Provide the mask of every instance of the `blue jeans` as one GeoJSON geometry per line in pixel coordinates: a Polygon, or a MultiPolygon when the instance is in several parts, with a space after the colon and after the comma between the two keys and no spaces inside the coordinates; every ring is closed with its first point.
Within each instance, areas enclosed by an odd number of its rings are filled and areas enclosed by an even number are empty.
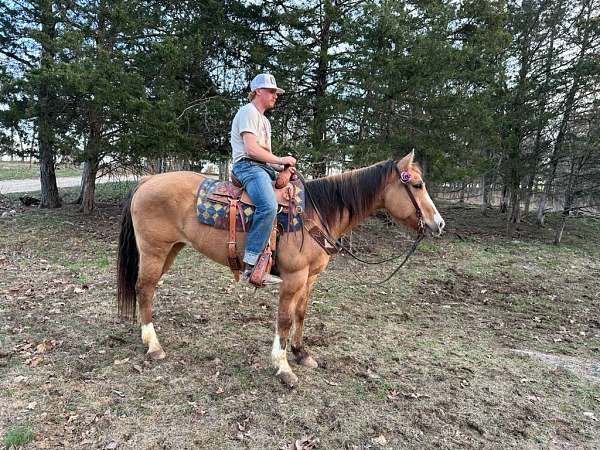
{"type": "Polygon", "coordinates": [[[273,168],[245,160],[234,163],[232,170],[233,175],[238,178],[254,203],[255,207],[252,223],[247,235],[244,258],[244,262],[251,265],[255,265],[258,258],[265,248],[269,239],[274,220],[275,220],[278,206],[272,184],[272,177],[275,173],[273,168]]]}

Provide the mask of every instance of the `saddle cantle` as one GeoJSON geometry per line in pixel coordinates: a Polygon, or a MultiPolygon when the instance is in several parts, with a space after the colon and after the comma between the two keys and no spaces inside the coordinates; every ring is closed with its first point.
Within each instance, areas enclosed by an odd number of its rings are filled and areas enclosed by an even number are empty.
{"type": "MultiPolygon", "coordinates": [[[[228,203],[230,198],[235,199],[249,206],[255,206],[252,200],[243,187],[236,186],[230,181],[221,181],[216,184],[211,192],[207,196],[208,200],[224,203],[228,203]]],[[[284,208],[288,208],[295,191],[295,186],[291,184],[287,186],[279,189],[274,189],[277,201],[279,206],[284,208]]]]}

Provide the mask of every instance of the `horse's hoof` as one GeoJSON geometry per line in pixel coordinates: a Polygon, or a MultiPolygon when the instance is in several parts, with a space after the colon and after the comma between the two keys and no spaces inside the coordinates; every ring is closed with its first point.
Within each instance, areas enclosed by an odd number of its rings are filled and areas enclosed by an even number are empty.
{"type": "Polygon", "coordinates": [[[307,356],[298,361],[298,364],[303,366],[306,367],[314,369],[318,368],[318,364],[316,360],[310,356],[308,354],[307,356]]]}
{"type": "Polygon", "coordinates": [[[150,359],[155,360],[160,360],[165,358],[166,357],[166,353],[161,349],[160,350],[150,351],[147,352],[147,355],[150,359]]]}
{"type": "Polygon", "coordinates": [[[298,378],[294,373],[290,371],[291,372],[279,372],[277,375],[281,382],[288,387],[291,388],[295,387],[298,383],[298,378]]]}

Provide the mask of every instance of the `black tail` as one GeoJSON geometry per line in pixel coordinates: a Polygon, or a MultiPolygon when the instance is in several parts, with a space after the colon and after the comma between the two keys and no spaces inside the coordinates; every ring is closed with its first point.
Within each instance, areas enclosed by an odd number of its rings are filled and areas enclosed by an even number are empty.
{"type": "Polygon", "coordinates": [[[117,277],[118,281],[117,290],[118,314],[122,317],[135,320],[136,308],[137,301],[135,288],[138,276],[139,262],[139,255],[134,230],[131,213],[131,203],[134,191],[132,191],[123,209],[118,248],[117,277]]]}

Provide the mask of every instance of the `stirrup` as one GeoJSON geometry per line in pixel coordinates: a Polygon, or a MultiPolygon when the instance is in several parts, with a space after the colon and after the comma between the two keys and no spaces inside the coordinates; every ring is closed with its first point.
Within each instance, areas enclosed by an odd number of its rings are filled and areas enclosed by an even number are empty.
{"type": "Polygon", "coordinates": [[[241,277],[244,280],[249,282],[253,286],[257,288],[261,287],[268,286],[276,285],[282,283],[282,279],[276,276],[269,273],[264,273],[261,283],[252,282],[255,280],[251,280],[252,273],[254,269],[254,267],[251,269],[246,269],[242,272],[241,277]]]}

